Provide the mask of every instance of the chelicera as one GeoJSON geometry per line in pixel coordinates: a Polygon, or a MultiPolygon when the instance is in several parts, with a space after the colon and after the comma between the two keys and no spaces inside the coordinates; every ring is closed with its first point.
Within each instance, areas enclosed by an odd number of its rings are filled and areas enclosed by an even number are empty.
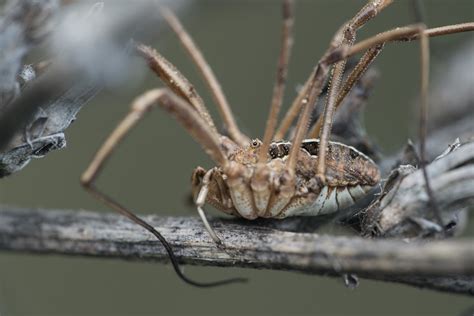
{"type": "MultiPolygon", "coordinates": [[[[283,218],[293,216],[313,216],[335,212],[353,204],[380,181],[380,172],[374,161],[354,148],[340,143],[329,141],[334,112],[387,42],[419,39],[426,44],[428,37],[470,30],[474,29],[474,22],[426,30],[423,25],[412,25],[384,32],[355,44],[356,31],[391,4],[392,0],[371,0],[351,19],[337,31],[326,52],[317,64],[277,129],[277,120],[282,101],[292,41],[293,16],[291,0],[284,0],[282,42],[270,111],[262,140],[250,138],[242,133],[238,127],[226,98],[215,76],[200,51],[179,21],[169,9],[162,8],[161,12],[197,66],[210,89],[226,129],[226,135],[219,132],[202,99],[189,81],[167,60],[155,50],[143,44],[136,44],[136,52],[145,59],[149,66],[168,87],[147,91],[134,101],[129,112],[104,143],[81,178],[81,182],[90,193],[156,236],[166,248],[176,272],[184,281],[197,286],[213,286],[242,280],[237,278],[213,283],[199,283],[191,280],[182,274],[170,246],[159,232],[132,212],[97,189],[93,184],[108,157],[131,129],[152,109],[159,106],[173,116],[203,148],[217,166],[207,170],[198,166],[192,176],[192,191],[198,211],[209,234],[216,243],[222,246],[221,240],[208,222],[202,207],[207,203],[226,213],[252,220],[256,218],[283,218]],[[329,76],[331,84],[329,88],[324,112],[313,126],[309,126],[311,113],[322,91],[325,81],[329,76]],[[345,81],[342,80],[348,58],[360,52],[365,52],[345,81]],[[284,141],[289,128],[298,117],[292,141],[284,141]]],[[[426,62],[427,46],[421,44],[423,55],[426,62]]],[[[426,77],[427,69],[426,64],[422,71],[426,77]]]]}

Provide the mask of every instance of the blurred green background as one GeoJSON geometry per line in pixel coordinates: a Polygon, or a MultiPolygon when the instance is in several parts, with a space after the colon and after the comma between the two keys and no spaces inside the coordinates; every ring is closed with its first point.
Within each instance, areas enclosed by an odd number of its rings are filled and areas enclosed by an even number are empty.
{"type": "MultiPolygon", "coordinates": [[[[472,298],[439,293],[397,285],[362,280],[356,291],[346,288],[341,280],[286,272],[209,268],[185,266],[186,273],[196,279],[205,280],[218,279],[227,276],[247,276],[251,283],[204,290],[185,285],[175,275],[171,266],[104,259],[0,253],[0,315],[178,315],[182,314],[327,315],[459,315],[474,305],[472,298]]],[[[261,137],[270,101],[280,38],[280,1],[205,1],[197,0],[180,14],[183,22],[201,48],[221,82],[243,131],[253,137],[261,137]]],[[[138,127],[113,158],[99,181],[102,188],[139,213],[155,213],[163,215],[195,215],[194,209],[186,204],[191,172],[195,166],[211,167],[212,163],[180,126],[161,111],[156,111],[138,127]]],[[[161,84],[152,74],[146,73],[146,82],[133,80],[119,89],[106,89],[81,111],[77,120],[67,131],[68,147],[33,162],[22,171],[0,182],[0,203],[20,206],[71,209],[108,210],[81,189],[78,179],[96,150],[121,117],[126,113],[133,98],[147,89],[161,84]]],[[[414,106],[418,90],[418,43],[389,44],[375,63],[381,75],[367,109],[366,120],[368,131],[387,153],[395,151],[410,137],[416,134],[416,110],[414,106]]],[[[300,1],[296,5],[295,43],[291,61],[285,106],[292,101],[298,84],[303,83],[335,31],[363,5],[364,1],[300,1]]],[[[201,94],[217,119],[210,95],[171,31],[164,27],[153,45],[187,76],[201,94]]],[[[426,0],[427,24],[431,27],[474,20],[474,1],[426,0]]],[[[393,27],[412,23],[414,19],[410,1],[399,1],[360,31],[359,39],[393,27]]],[[[474,39],[471,33],[432,39],[431,44],[436,53],[432,61],[433,71],[463,43],[474,39]]]]}

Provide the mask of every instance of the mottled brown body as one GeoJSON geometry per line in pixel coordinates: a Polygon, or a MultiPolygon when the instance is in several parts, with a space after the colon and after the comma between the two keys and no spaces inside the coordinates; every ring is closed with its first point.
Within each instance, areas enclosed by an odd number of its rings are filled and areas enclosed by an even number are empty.
{"type": "MultiPolygon", "coordinates": [[[[285,167],[291,147],[291,142],[275,142],[271,143],[266,163],[269,172],[263,179],[258,179],[258,155],[261,144],[260,140],[254,140],[247,146],[226,147],[227,158],[234,164],[230,175],[228,168],[213,167],[206,199],[207,203],[226,213],[250,219],[261,217],[270,218],[283,218],[291,216],[313,216],[335,212],[349,206],[362,197],[380,180],[380,174],[377,165],[369,158],[354,148],[340,143],[330,142],[327,148],[327,166],[326,181],[324,185],[316,176],[316,167],[319,148],[319,140],[313,139],[303,141],[297,160],[293,189],[292,196],[288,197],[288,190],[280,190],[288,187],[284,180],[286,175],[285,167]],[[262,197],[265,202],[259,207],[258,197],[259,181],[268,183],[261,183],[268,195],[262,197]],[[248,202],[244,203],[232,199],[237,196],[248,202]]],[[[196,200],[202,186],[202,180],[207,171],[199,167],[194,170],[192,178],[193,194],[196,200]]]]}

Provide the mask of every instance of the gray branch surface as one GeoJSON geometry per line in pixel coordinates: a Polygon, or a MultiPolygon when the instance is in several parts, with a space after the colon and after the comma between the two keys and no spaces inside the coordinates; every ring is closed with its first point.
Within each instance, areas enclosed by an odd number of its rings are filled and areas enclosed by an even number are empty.
{"type": "MultiPolygon", "coordinates": [[[[380,195],[364,212],[365,217],[362,229],[366,234],[375,230],[377,236],[415,238],[425,237],[441,232],[442,228],[435,222],[429,203],[422,171],[411,165],[401,165],[390,174],[380,195]]],[[[456,143],[426,167],[438,205],[444,210],[442,215],[443,223],[456,229],[461,228],[463,219],[468,208],[472,206],[474,199],[474,143],[469,143],[462,145],[456,143]]]]}
{"type": "MultiPolygon", "coordinates": [[[[470,240],[424,242],[406,242],[399,240],[376,240],[357,237],[340,237],[282,231],[264,223],[257,225],[245,221],[231,220],[213,220],[212,224],[225,243],[225,251],[216,247],[196,217],[169,217],[143,216],[145,220],[158,229],[172,246],[179,260],[187,264],[299,271],[306,273],[335,276],[353,273],[366,278],[406,283],[422,287],[474,295],[474,243],[470,240]]],[[[83,211],[18,209],[2,206],[0,213],[0,249],[41,253],[51,253],[105,257],[116,257],[127,259],[167,261],[168,257],[160,243],[151,235],[139,227],[118,215],[83,211]]]]}

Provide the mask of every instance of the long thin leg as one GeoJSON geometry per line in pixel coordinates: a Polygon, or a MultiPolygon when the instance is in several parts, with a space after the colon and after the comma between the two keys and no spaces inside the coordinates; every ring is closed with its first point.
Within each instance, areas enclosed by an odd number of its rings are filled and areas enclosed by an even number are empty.
{"type": "Polygon", "coordinates": [[[269,149],[273,136],[282,102],[285,86],[289,59],[291,51],[292,42],[293,20],[293,1],[289,0],[283,1],[283,22],[281,40],[281,47],[278,61],[276,81],[274,87],[270,109],[263,138],[263,142],[260,146],[257,159],[257,164],[250,183],[251,191],[249,193],[257,210],[257,215],[262,216],[266,213],[271,198],[272,190],[271,178],[273,172],[267,163],[269,149]]]}
{"type": "Polygon", "coordinates": [[[325,168],[326,150],[328,143],[333,121],[335,110],[335,105],[337,96],[339,93],[339,87],[344,73],[345,67],[345,62],[341,61],[333,66],[330,88],[329,87],[327,102],[323,114],[323,127],[321,131],[318,156],[317,161],[316,171],[316,175],[324,184],[326,180],[325,177],[325,168]]]}
{"type": "Polygon", "coordinates": [[[240,131],[235,120],[229,104],[221,87],[214,73],[201,52],[181,23],[171,10],[164,7],[161,10],[163,16],[173,30],[177,35],[180,41],[196,65],[209,88],[225,125],[228,131],[230,138],[241,145],[247,145],[249,142],[249,138],[240,131]]]}
{"type": "Polygon", "coordinates": [[[216,171],[214,168],[207,171],[202,180],[202,186],[198,194],[196,201],[197,210],[200,217],[206,229],[211,237],[217,245],[222,245],[222,242],[208,221],[203,209],[209,189],[209,185],[212,174],[216,171]]]}
{"type": "MultiPolygon", "coordinates": [[[[392,0],[383,0],[381,1],[373,0],[366,5],[347,23],[337,32],[332,41],[329,48],[314,70],[308,81],[309,88],[305,97],[302,101],[304,104],[304,108],[296,127],[296,132],[287,162],[290,174],[295,172],[290,170],[295,168],[299,148],[307,132],[312,108],[321,92],[324,79],[327,75],[331,64],[346,60],[346,58],[337,58],[340,56],[334,56],[334,51],[351,46],[355,39],[356,31],[371,19],[377,15],[380,11],[392,3],[392,0]]],[[[333,86],[328,105],[325,110],[325,119],[327,132],[323,129],[323,133],[329,135],[332,116],[334,104],[343,70],[345,65],[344,62],[335,66],[333,76],[334,74],[337,82],[333,86]]],[[[324,173],[319,170],[324,169],[325,153],[328,139],[323,139],[320,143],[320,148],[318,158],[318,167],[321,161],[322,166],[318,168],[319,178],[324,179],[324,173]]]]}
{"type": "MultiPolygon", "coordinates": [[[[422,77],[421,81],[422,89],[422,101],[420,119],[420,154],[424,156],[425,147],[427,106],[429,54],[428,39],[431,36],[435,36],[474,30],[474,23],[466,23],[458,25],[453,25],[441,28],[426,30],[424,25],[414,25],[396,29],[382,33],[359,43],[351,47],[346,45],[342,45],[327,55],[322,63],[336,62],[342,58],[347,58],[363,50],[372,48],[390,41],[410,41],[416,39],[422,40],[421,47],[422,51],[421,55],[422,63],[422,77]]],[[[324,124],[322,128],[317,166],[317,177],[324,180],[325,170],[325,156],[332,120],[331,113],[326,109],[324,115],[324,124]]],[[[422,159],[422,168],[425,180],[427,193],[436,219],[442,227],[443,224],[439,209],[435,201],[425,166],[425,156],[422,159]]],[[[335,106],[328,101],[328,105],[335,106]]]]}
{"type": "MultiPolygon", "coordinates": [[[[388,31],[374,36],[366,40],[360,42],[352,46],[342,45],[328,53],[323,59],[320,65],[325,65],[337,62],[342,59],[346,59],[351,56],[357,53],[385,43],[391,41],[409,41],[419,38],[419,34],[424,31],[424,25],[412,25],[388,31]]],[[[317,175],[320,179],[324,179],[325,169],[325,153],[330,132],[332,118],[328,118],[328,114],[333,114],[333,113],[325,111],[324,122],[322,129],[320,143],[320,149],[318,157],[317,170],[317,175]]],[[[441,31],[439,28],[430,32],[426,31],[426,36],[435,36],[447,34],[454,32],[460,32],[474,30],[474,23],[464,23],[462,26],[456,25],[444,28],[441,31]]]]}
{"type": "MultiPolygon", "coordinates": [[[[382,43],[368,49],[349,76],[343,87],[336,103],[336,109],[339,107],[346,96],[351,90],[354,85],[364,73],[381,51],[387,39],[378,36],[377,42],[382,43]]],[[[424,32],[428,37],[445,35],[454,33],[470,31],[474,30],[474,23],[464,23],[460,24],[429,29],[424,32]]],[[[414,40],[418,38],[418,33],[413,33],[418,30],[413,26],[405,29],[400,33],[397,32],[394,37],[389,40],[414,40]]],[[[316,138],[320,133],[322,122],[322,115],[313,126],[309,134],[309,138],[316,138]]],[[[370,45],[370,41],[363,44],[358,43],[357,52],[351,51],[351,55],[355,54],[361,49],[370,45]]],[[[287,125],[291,125],[290,121],[287,125]]]]}
{"type": "Polygon", "coordinates": [[[278,63],[276,81],[274,87],[272,100],[269,115],[267,121],[262,144],[259,151],[259,156],[258,161],[263,164],[267,159],[269,147],[272,140],[283,98],[288,68],[288,64],[290,56],[293,39],[292,40],[293,24],[293,0],[285,0],[283,3],[283,22],[281,44],[281,48],[278,63]]]}
{"type": "MultiPolygon", "coordinates": [[[[377,35],[364,41],[359,42],[351,48],[344,46],[327,55],[324,62],[330,64],[339,60],[348,58],[356,54],[386,42],[396,40],[409,41],[418,39],[419,34],[415,25],[414,25],[403,28],[399,28],[383,33],[377,35]]],[[[279,126],[274,139],[282,139],[299,113],[302,106],[302,101],[307,94],[310,83],[313,79],[317,66],[315,69],[306,81],[304,87],[299,93],[293,102],[279,126]]],[[[425,32],[427,36],[432,37],[470,31],[474,31],[474,23],[472,22],[427,29],[425,32]]]]}
{"type": "Polygon", "coordinates": [[[425,182],[426,192],[429,198],[429,203],[431,207],[434,217],[444,231],[444,226],[440,210],[435,198],[430,182],[426,168],[427,161],[426,156],[426,144],[427,130],[428,108],[429,73],[429,44],[428,35],[424,33],[424,30],[420,30],[420,54],[421,74],[420,83],[421,89],[420,112],[419,137],[420,137],[420,164],[425,182]]]}
{"type": "MultiPolygon", "coordinates": [[[[335,112],[337,110],[344,100],[345,98],[366,71],[370,65],[375,59],[381,51],[384,45],[382,44],[375,47],[371,48],[364,54],[355,67],[349,75],[339,93],[335,106],[335,112]]],[[[317,138],[319,137],[323,121],[323,116],[321,115],[313,126],[308,134],[308,138],[317,138]]]]}
{"type": "MultiPolygon", "coordinates": [[[[439,207],[434,196],[426,169],[427,160],[426,155],[425,143],[427,136],[428,106],[429,108],[428,100],[430,64],[430,56],[431,54],[429,44],[429,39],[426,30],[420,31],[420,65],[421,69],[420,84],[420,119],[419,127],[420,149],[419,147],[420,155],[420,167],[421,167],[425,182],[426,192],[429,198],[429,202],[435,219],[444,231],[444,226],[439,207]]],[[[423,5],[421,0],[412,0],[416,22],[426,24],[426,19],[423,5]]]]}
{"type": "Polygon", "coordinates": [[[94,182],[100,173],[104,165],[116,147],[122,142],[124,138],[130,131],[144,116],[148,112],[158,104],[167,111],[174,115],[179,122],[183,124],[188,131],[198,140],[214,160],[221,165],[225,165],[227,161],[226,158],[220,150],[217,138],[212,132],[200,116],[181,99],[165,89],[155,89],[147,92],[136,99],[132,105],[131,111],[128,114],[119,124],[99,150],[90,164],[81,177],[81,183],[89,193],[132,221],[141,226],[152,234],[162,243],[166,250],[173,266],[178,276],[185,282],[192,285],[200,287],[207,287],[245,281],[241,278],[231,279],[208,283],[203,283],[194,281],[186,277],[179,268],[179,265],[171,247],[163,236],[152,226],[143,220],[125,207],[118,203],[95,187],[94,182]]]}
{"type": "Polygon", "coordinates": [[[206,122],[214,132],[218,133],[215,125],[207,109],[204,104],[204,102],[195,89],[185,76],[180,73],[175,66],[166,59],[154,49],[144,44],[139,43],[135,46],[137,51],[146,60],[151,70],[155,72],[170,89],[178,95],[187,100],[206,122]]]}
{"type": "MultiPolygon", "coordinates": [[[[420,33],[420,29],[424,26],[419,24],[415,24],[390,30],[379,34],[355,44],[351,47],[341,47],[334,50],[331,54],[326,57],[326,61],[334,61],[348,58],[354,55],[377,45],[393,41],[410,41],[419,39],[420,33]]],[[[470,22],[468,23],[464,23],[428,29],[424,33],[429,37],[433,37],[470,31],[474,31],[474,22],[470,22]]]]}
{"type": "MultiPolygon", "coordinates": [[[[327,62],[323,62],[320,60],[306,81],[303,87],[293,102],[277,130],[275,137],[275,139],[282,139],[290,127],[303,105],[303,100],[309,101],[309,93],[320,93],[322,87],[322,83],[317,82],[326,78],[326,76],[329,70],[328,65],[345,58],[335,58],[337,59],[327,62]],[[313,92],[309,91],[313,81],[316,85],[313,92]]],[[[336,47],[340,46],[342,37],[346,36],[346,40],[354,40],[356,31],[385,8],[393,2],[393,0],[385,0],[379,1],[373,0],[364,6],[354,17],[354,18],[336,33],[330,46],[325,55],[326,57],[336,47]]],[[[310,104],[310,106],[314,106],[314,104],[310,104]]]]}
{"type": "MultiPolygon", "coordinates": [[[[323,183],[325,182],[326,162],[326,150],[330,135],[334,113],[335,103],[335,93],[332,93],[332,88],[329,93],[328,101],[325,108],[322,119],[323,121],[320,136],[319,152],[318,153],[316,171],[316,175],[323,183]]],[[[343,43],[332,52],[327,55],[326,60],[330,60],[332,62],[337,62],[337,60],[332,61],[330,56],[335,56],[334,51],[341,50],[349,50],[353,48],[352,43],[347,44],[343,43]]],[[[411,33],[420,31],[420,26],[418,25],[413,28],[406,28],[405,32],[411,33]]],[[[389,31],[382,34],[388,34],[387,38],[392,38],[389,31]]],[[[338,71],[337,76],[342,77],[342,72],[338,71]]],[[[338,62],[335,67],[335,70],[338,70],[338,62]]],[[[366,48],[369,49],[374,46],[370,46],[366,48]]],[[[383,43],[378,43],[375,45],[379,45],[383,43]]],[[[398,32],[397,28],[394,32],[398,32]]],[[[367,42],[371,41],[368,38],[367,42]]],[[[373,37],[377,37],[377,35],[373,37]]]]}

